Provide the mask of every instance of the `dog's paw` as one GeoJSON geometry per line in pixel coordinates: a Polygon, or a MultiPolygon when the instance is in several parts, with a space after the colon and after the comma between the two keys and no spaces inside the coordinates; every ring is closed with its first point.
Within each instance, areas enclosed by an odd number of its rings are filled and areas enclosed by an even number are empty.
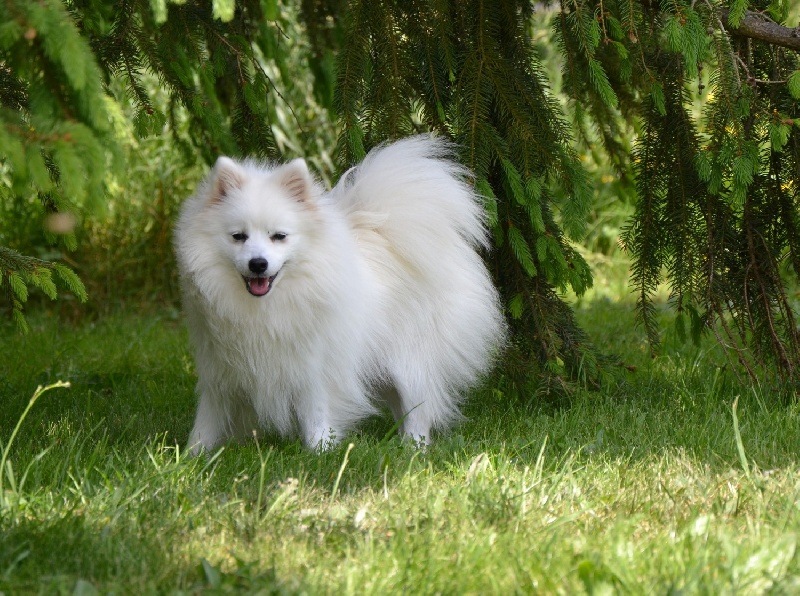
{"type": "Polygon", "coordinates": [[[429,436],[421,434],[407,433],[403,433],[403,439],[411,443],[412,445],[423,453],[427,451],[427,449],[431,443],[429,436]]]}
{"type": "Polygon", "coordinates": [[[303,440],[304,444],[308,449],[322,451],[327,451],[332,449],[338,445],[340,439],[334,429],[327,425],[319,425],[308,429],[304,433],[303,440]]]}

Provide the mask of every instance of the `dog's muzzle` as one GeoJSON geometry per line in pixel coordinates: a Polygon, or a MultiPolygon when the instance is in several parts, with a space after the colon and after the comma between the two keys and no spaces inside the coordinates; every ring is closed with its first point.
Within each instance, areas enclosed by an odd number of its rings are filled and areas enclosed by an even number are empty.
{"type": "Polygon", "coordinates": [[[258,297],[266,295],[270,290],[277,273],[271,276],[264,275],[268,268],[268,261],[262,257],[254,257],[248,263],[248,269],[255,275],[251,276],[243,276],[247,291],[252,295],[258,297]]]}

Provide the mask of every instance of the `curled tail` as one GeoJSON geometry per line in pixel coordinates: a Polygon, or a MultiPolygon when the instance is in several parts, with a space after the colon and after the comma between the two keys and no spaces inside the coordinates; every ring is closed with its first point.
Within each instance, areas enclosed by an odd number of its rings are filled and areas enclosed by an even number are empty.
{"type": "Polygon", "coordinates": [[[420,134],[372,150],[361,164],[347,172],[334,190],[335,198],[356,227],[364,223],[363,214],[385,213],[390,215],[381,226],[381,232],[401,253],[412,255],[420,249],[431,249],[419,239],[427,237],[429,244],[437,244],[436,237],[455,233],[472,248],[488,248],[489,240],[486,224],[487,219],[482,199],[468,183],[471,173],[452,159],[453,153],[451,146],[444,140],[420,134]]]}

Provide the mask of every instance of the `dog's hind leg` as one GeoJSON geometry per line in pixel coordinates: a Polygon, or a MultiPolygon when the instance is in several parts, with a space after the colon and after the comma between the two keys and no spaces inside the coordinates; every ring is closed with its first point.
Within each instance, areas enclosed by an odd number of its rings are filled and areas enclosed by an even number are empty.
{"type": "Polygon", "coordinates": [[[327,450],[337,445],[340,439],[334,429],[330,425],[320,421],[315,421],[304,419],[300,423],[303,442],[306,447],[310,449],[314,449],[327,450]]]}

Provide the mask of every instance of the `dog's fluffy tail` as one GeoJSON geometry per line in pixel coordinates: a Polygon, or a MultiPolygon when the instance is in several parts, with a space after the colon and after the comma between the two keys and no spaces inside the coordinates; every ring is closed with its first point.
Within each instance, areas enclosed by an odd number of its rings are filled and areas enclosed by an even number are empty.
{"type": "Polygon", "coordinates": [[[450,234],[455,233],[473,249],[488,248],[489,240],[486,224],[486,213],[481,199],[468,183],[470,171],[452,160],[453,151],[447,141],[420,134],[372,150],[361,164],[347,172],[333,191],[333,198],[348,216],[354,228],[378,226],[395,251],[404,256],[410,263],[419,264],[432,261],[430,251],[442,244],[452,246],[450,234]],[[373,221],[371,214],[389,214],[384,221],[373,221]]]}

